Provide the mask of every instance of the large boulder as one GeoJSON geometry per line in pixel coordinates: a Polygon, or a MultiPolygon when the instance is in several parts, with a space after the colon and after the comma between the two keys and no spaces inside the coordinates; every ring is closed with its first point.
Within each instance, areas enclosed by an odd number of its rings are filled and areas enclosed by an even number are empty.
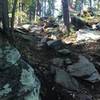
{"type": "Polygon", "coordinates": [[[77,30],[79,29],[83,29],[86,25],[87,27],[87,23],[83,21],[79,18],[74,16],[72,16],[71,19],[71,24],[74,25],[77,30]]]}
{"type": "Polygon", "coordinates": [[[81,55],[79,55],[79,61],[76,63],[75,63],[72,65],[67,66],[67,70],[71,76],[78,77],[82,78],[83,79],[93,83],[96,82],[100,81],[100,76],[94,65],[95,64],[93,64],[85,57],[81,55]]]}
{"type": "Polygon", "coordinates": [[[77,80],[71,76],[70,75],[70,74],[63,70],[59,68],[56,68],[55,82],[59,84],[65,88],[69,90],[76,90],[76,92],[79,88],[79,84],[77,80]]]}
{"type": "Polygon", "coordinates": [[[28,63],[21,59],[21,56],[19,52],[16,48],[13,47],[8,44],[0,46],[0,100],[40,100],[39,94],[40,88],[40,83],[38,79],[35,74],[34,70],[28,63]]]}

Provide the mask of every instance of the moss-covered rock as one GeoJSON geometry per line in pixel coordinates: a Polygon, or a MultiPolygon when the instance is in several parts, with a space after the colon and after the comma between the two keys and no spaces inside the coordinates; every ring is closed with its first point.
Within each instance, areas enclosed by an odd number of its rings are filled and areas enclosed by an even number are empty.
{"type": "Polygon", "coordinates": [[[39,100],[39,93],[40,87],[40,83],[38,79],[35,74],[34,70],[28,63],[21,59],[21,56],[19,52],[16,48],[12,47],[8,42],[8,44],[0,46],[0,100],[39,100]]]}

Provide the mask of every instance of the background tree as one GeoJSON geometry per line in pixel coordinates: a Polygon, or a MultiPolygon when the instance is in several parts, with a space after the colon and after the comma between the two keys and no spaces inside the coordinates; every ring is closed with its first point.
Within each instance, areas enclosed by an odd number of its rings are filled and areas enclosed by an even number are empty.
{"type": "Polygon", "coordinates": [[[8,32],[9,34],[9,23],[8,10],[8,0],[3,0],[2,2],[1,0],[2,8],[2,19],[3,25],[4,33],[7,33],[9,36],[8,32]]]}
{"type": "Polygon", "coordinates": [[[70,29],[69,28],[69,0],[62,0],[63,13],[63,16],[64,24],[66,27],[67,32],[69,33],[70,29]]]}
{"type": "Polygon", "coordinates": [[[14,0],[12,12],[11,25],[11,29],[13,34],[14,23],[15,19],[15,15],[16,7],[18,0],[14,0]]]}

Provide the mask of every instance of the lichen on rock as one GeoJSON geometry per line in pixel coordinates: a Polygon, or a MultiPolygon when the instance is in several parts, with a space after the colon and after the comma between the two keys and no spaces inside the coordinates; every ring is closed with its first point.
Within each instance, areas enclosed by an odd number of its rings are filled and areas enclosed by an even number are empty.
{"type": "Polygon", "coordinates": [[[0,100],[39,100],[40,84],[39,80],[38,79],[35,74],[34,70],[28,63],[21,59],[21,56],[18,50],[9,44],[2,44],[2,46],[0,46],[0,81],[1,79],[0,84],[0,100]]]}
{"type": "Polygon", "coordinates": [[[11,89],[9,84],[7,84],[3,86],[3,89],[0,89],[0,97],[8,95],[12,90],[13,89],[11,89]]]}
{"type": "Polygon", "coordinates": [[[7,62],[9,62],[13,64],[15,64],[17,60],[18,61],[20,58],[20,54],[16,48],[15,48],[11,50],[6,57],[7,58],[7,62]]]}
{"type": "Polygon", "coordinates": [[[27,66],[30,68],[26,69],[22,69],[21,77],[20,81],[23,86],[23,90],[27,92],[27,91],[31,92],[29,94],[25,96],[25,100],[39,100],[39,93],[40,87],[40,83],[35,74],[34,75],[34,70],[32,69],[30,65],[27,66]]]}

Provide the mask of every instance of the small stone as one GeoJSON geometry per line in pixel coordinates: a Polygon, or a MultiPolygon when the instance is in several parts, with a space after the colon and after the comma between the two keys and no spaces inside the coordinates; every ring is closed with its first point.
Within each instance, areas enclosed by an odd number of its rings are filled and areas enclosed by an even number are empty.
{"type": "Polygon", "coordinates": [[[57,40],[57,36],[52,34],[50,37],[50,39],[57,40]]]}
{"type": "Polygon", "coordinates": [[[47,45],[52,48],[56,50],[59,49],[60,49],[60,48],[63,44],[61,40],[51,40],[47,42],[47,45]]]}
{"type": "Polygon", "coordinates": [[[92,95],[88,94],[78,94],[77,98],[78,96],[78,100],[93,100],[93,99],[92,95]]]}
{"type": "Polygon", "coordinates": [[[42,43],[46,43],[48,38],[48,36],[44,36],[46,37],[42,38],[40,42],[42,43]]]}
{"type": "Polygon", "coordinates": [[[72,61],[68,58],[65,59],[65,64],[72,64],[72,61]]]}
{"type": "Polygon", "coordinates": [[[64,60],[60,58],[55,58],[52,60],[52,64],[59,67],[63,66],[64,62],[64,60]]]}
{"type": "Polygon", "coordinates": [[[100,30],[100,22],[96,25],[96,29],[99,30],[100,30]]]}
{"type": "Polygon", "coordinates": [[[62,50],[58,50],[58,53],[65,55],[67,55],[71,53],[69,49],[60,49],[62,50]]]}
{"type": "Polygon", "coordinates": [[[30,26],[30,24],[26,24],[22,25],[22,29],[23,28],[27,30],[29,30],[30,26]]]}

